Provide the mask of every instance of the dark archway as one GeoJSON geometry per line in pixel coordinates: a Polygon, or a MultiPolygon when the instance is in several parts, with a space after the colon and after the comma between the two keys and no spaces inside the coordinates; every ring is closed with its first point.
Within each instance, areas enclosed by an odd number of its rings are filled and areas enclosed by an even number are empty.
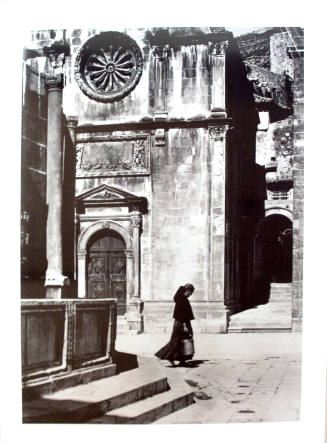
{"type": "Polygon", "coordinates": [[[112,230],[98,231],[91,239],[88,245],[87,252],[87,298],[116,298],[118,315],[125,314],[126,310],[126,247],[124,239],[116,232],[112,230]]]}
{"type": "Polygon", "coordinates": [[[269,291],[271,283],[287,283],[292,281],[292,254],[293,238],[292,223],[290,219],[283,215],[278,214],[274,214],[269,216],[260,224],[255,241],[254,278],[255,284],[255,304],[266,303],[269,299],[269,291]]]}

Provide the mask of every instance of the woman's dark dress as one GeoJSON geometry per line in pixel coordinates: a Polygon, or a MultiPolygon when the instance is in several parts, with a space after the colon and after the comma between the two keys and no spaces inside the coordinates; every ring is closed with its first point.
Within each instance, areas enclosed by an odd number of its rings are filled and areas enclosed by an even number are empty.
{"type": "Polygon", "coordinates": [[[154,355],[161,359],[173,361],[175,360],[182,361],[192,359],[192,355],[185,356],[182,352],[182,340],[193,335],[193,333],[190,321],[194,319],[192,308],[188,299],[184,294],[184,287],[180,287],[174,296],[175,306],[173,317],[175,319],[172,333],[170,341],[154,355]],[[183,323],[187,325],[188,332],[184,331],[183,323]]]}

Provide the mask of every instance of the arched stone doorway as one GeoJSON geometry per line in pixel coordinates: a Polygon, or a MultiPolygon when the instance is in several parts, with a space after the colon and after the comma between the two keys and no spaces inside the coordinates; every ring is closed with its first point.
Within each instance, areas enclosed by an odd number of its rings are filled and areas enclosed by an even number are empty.
{"type": "Polygon", "coordinates": [[[255,240],[254,276],[255,288],[255,296],[254,304],[266,303],[269,298],[269,291],[271,283],[288,283],[292,282],[292,248],[293,250],[292,220],[288,217],[279,213],[266,216],[259,226],[255,240]]]}
{"type": "Polygon", "coordinates": [[[118,315],[122,315],[126,313],[126,245],[124,240],[120,234],[112,230],[103,230],[98,232],[92,236],[88,243],[87,250],[86,266],[87,272],[87,298],[117,298],[117,311],[118,315]]]}

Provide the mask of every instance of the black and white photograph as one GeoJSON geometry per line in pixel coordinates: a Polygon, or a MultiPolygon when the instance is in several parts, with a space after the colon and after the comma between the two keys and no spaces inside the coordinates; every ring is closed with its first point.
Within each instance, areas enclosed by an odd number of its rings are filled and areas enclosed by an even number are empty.
{"type": "Polygon", "coordinates": [[[223,27],[168,27],[112,30],[94,29],[33,30],[23,52],[22,167],[21,235],[22,247],[22,370],[24,423],[91,423],[96,424],[195,423],[232,423],[300,420],[301,369],[303,188],[303,28],[297,27],[260,28],[240,35],[223,27]]]}
{"type": "MultiPolygon", "coordinates": [[[[19,205],[20,231],[20,286],[15,298],[19,301],[19,363],[21,402],[16,418],[23,429],[61,429],[61,425],[84,432],[116,432],[120,429],[137,430],[186,429],[192,434],[192,426],[217,425],[244,426],[300,425],[303,418],[303,334],[305,330],[304,303],[305,200],[304,171],[304,26],[264,26],[212,26],[144,26],[144,20],[131,25],[96,24],[90,19],[90,25],[33,26],[24,31],[20,59],[20,167],[19,205]]],[[[217,16],[208,18],[208,24],[224,21],[217,16]]]]}

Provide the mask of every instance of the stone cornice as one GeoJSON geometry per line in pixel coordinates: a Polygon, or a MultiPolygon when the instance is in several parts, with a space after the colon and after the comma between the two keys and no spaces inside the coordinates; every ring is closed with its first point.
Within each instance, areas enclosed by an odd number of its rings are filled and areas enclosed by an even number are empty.
{"type": "Polygon", "coordinates": [[[183,46],[188,46],[192,45],[201,44],[208,45],[208,43],[216,43],[229,40],[234,38],[232,33],[227,31],[217,31],[219,32],[208,33],[189,35],[169,35],[169,32],[161,33],[157,39],[156,35],[151,35],[147,37],[151,47],[167,45],[172,48],[183,46]]]}
{"type": "Polygon", "coordinates": [[[201,119],[177,120],[169,119],[165,121],[159,121],[151,120],[136,122],[113,123],[93,125],[81,125],[77,126],[77,133],[95,133],[102,132],[125,131],[146,131],[159,129],[163,129],[194,128],[206,128],[221,125],[232,125],[232,118],[207,118],[205,117],[201,119]]]}

